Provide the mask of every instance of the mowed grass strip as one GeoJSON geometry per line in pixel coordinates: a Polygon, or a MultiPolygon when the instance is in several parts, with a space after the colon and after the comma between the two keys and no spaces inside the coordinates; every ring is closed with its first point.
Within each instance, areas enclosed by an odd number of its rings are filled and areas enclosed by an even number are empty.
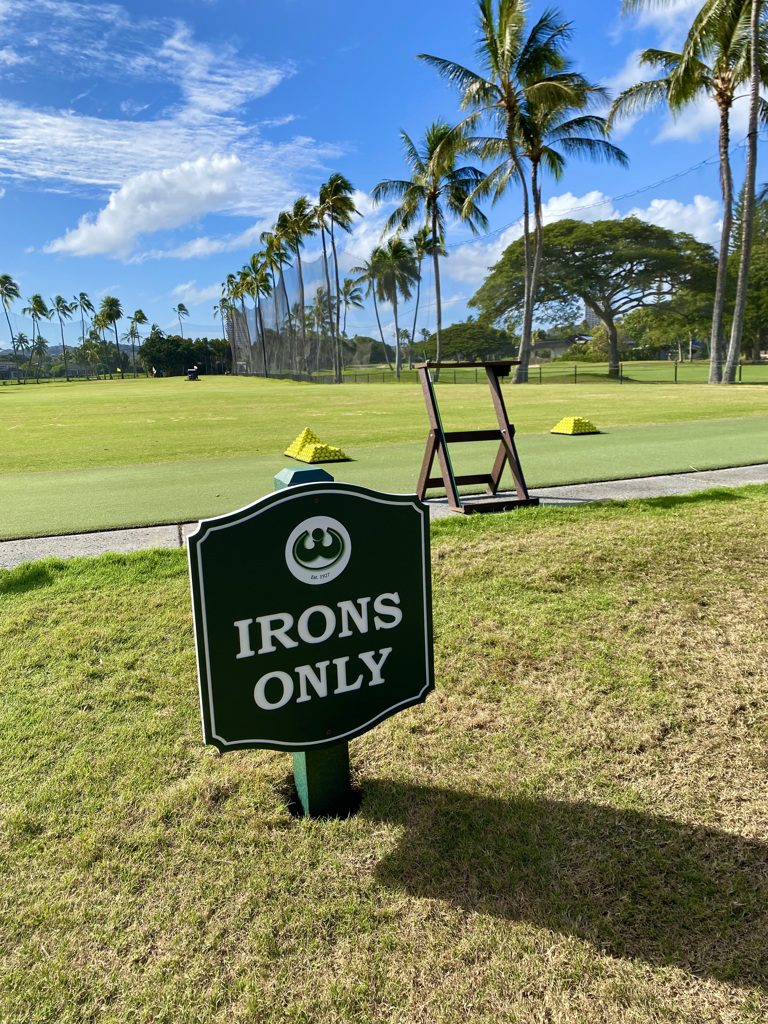
{"type": "Polygon", "coordinates": [[[768,488],[759,487],[643,502],[451,520],[432,527],[438,689],[423,706],[400,714],[351,744],[355,783],[363,794],[361,813],[345,821],[300,821],[290,815],[290,757],[257,751],[223,755],[201,746],[186,565],[179,551],[31,564],[0,574],[0,871],[0,1020],[16,1022],[312,1022],[635,1024],[642,1022],[763,1022],[768,1014],[768,700],[768,601],[766,597],[768,488]]]}
{"type": "MultiPolygon", "coordinates": [[[[0,478],[0,539],[50,535],[191,521],[241,508],[273,490],[273,477],[288,465],[301,465],[283,456],[255,456],[240,458],[136,465],[11,475],[0,478]]],[[[745,419],[736,419],[612,428],[598,435],[574,436],[535,434],[518,436],[517,444],[529,488],[768,462],[768,416],[745,419]]],[[[395,493],[414,493],[424,453],[424,442],[346,450],[352,461],[322,465],[335,479],[395,493]]],[[[491,471],[498,445],[494,443],[453,445],[452,458],[456,474],[491,471]]],[[[501,487],[513,488],[512,476],[506,469],[501,487]]],[[[461,487],[462,493],[480,488],[461,487]]]]}
{"type": "MultiPolygon", "coordinates": [[[[324,441],[345,449],[424,442],[429,428],[421,389],[415,384],[349,384],[334,386],[220,376],[191,383],[182,378],[62,383],[0,387],[0,474],[254,456],[279,456],[306,425],[324,441]]],[[[511,418],[519,434],[548,432],[564,415],[582,415],[603,429],[632,424],[655,424],[768,415],[768,391],[764,386],[715,388],[704,385],[645,385],[598,382],[583,385],[503,386],[511,418]]],[[[496,426],[487,385],[438,385],[444,427],[449,430],[496,426]]]]}

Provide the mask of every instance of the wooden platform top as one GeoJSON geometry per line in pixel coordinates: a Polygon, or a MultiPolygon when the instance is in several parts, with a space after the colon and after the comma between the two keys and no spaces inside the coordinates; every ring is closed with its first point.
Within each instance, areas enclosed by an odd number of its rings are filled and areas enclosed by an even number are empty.
{"type": "Polygon", "coordinates": [[[415,364],[417,369],[426,368],[443,368],[447,369],[464,368],[474,368],[503,367],[508,368],[519,364],[519,360],[495,360],[486,362],[449,362],[443,361],[437,362],[429,361],[425,363],[415,364]]]}

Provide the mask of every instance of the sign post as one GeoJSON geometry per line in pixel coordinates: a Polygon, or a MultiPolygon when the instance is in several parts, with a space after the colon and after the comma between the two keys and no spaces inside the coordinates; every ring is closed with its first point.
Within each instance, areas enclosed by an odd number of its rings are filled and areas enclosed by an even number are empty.
{"type": "Polygon", "coordinates": [[[350,802],[348,741],[401,710],[424,701],[433,684],[428,508],[414,496],[385,494],[349,484],[319,481],[289,486],[241,510],[201,522],[188,545],[204,739],[222,751],[247,748],[281,749],[293,753],[296,787],[306,815],[345,814],[350,802]]]}

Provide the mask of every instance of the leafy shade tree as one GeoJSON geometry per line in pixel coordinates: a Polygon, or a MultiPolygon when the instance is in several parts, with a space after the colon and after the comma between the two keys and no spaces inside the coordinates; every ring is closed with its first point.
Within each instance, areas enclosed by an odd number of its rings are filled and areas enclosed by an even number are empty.
{"type": "Polygon", "coordinates": [[[123,316],[123,312],[121,304],[118,298],[111,296],[105,296],[102,301],[101,306],[99,311],[105,328],[111,326],[114,330],[118,367],[121,362],[121,355],[119,343],[117,323],[123,316]]]}
{"type": "Polygon", "coordinates": [[[17,344],[10,321],[9,313],[11,303],[20,298],[19,286],[15,280],[8,274],[2,274],[0,277],[0,299],[2,302],[8,325],[10,335],[12,350],[15,358],[17,352],[17,344]]]}
{"type": "MultiPolygon", "coordinates": [[[[460,92],[462,109],[470,112],[461,125],[465,131],[476,129],[483,121],[490,122],[493,138],[475,140],[481,153],[489,157],[504,155],[477,189],[475,195],[492,194],[497,202],[513,183],[521,187],[523,199],[523,225],[524,277],[521,352],[530,351],[534,295],[532,291],[533,259],[530,236],[530,196],[524,166],[524,139],[522,128],[531,103],[563,109],[583,106],[585,85],[583,77],[571,73],[563,49],[572,34],[571,23],[563,20],[558,10],[548,7],[526,35],[527,3],[523,0],[478,0],[476,56],[480,70],[473,71],[455,62],[427,54],[417,55],[435,69],[440,76],[460,92]]],[[[516,369],[515,381],[526,380],[524,363],[516,369]]]]}
{"type": "MultiPolygon", "coordinates": [[[[632,218],[616,221],[598,221],[590,223],[573,220],[558,221],[543,228],[547,258],[542,268],[540,300],[549,307],[549,314],[558,319],[572,315],[578,298],[600,319],[608,334],[609,373],[618,377],[619,367],[617,320],[639,307],[648,306],[667,300],[684,288],[694,292],[706,292],[714,284],[716,257],[711,246],[698,242],[688,234],[678,233],[632,218]]],[[[524,302],[524,246],[521,238],[509,247],[468,305],[478,309],[486,322],[508,322],[524,302]]]]}
{"type": "MultiPolygon", "coordinates": [[[[705,291],[692,291],[682,287],[671,299],[635,309],[624,318],[623,327],[628,338],[635,342],[636,347],[631,354],[636,358],[648,358],[647,352],[660,349],[675,350],[678,361],[693,360],[695,343],[708,339],[711,323],[713,295],[705,291]]],[[[709,346],[705,350],[708,356],[709,346]]]]}
{"type": "Polygon", "coordinates": [[[186,306],[180,301],[177,306],[173,308],[174,314],[175,312],[179,321],[180,330],[180,334],[183,340],[183,318],[187,318],[189,316],[189,312],[186,306]]]}
{"type": "Polygon", "coordinates": [[[63,329],[63,321],[70,319],[74,311],[74,307],[64,299],[60,294],[50,301],[52,302],[51,313],[55,313],[59,321],[65,374],[67,381],[69,380],[69,374],[67,360],[67,355],[63,329]]]}
{"type": "MultiPolygon", "coordinates": [[[[442,347],[443,356],[454,359],[470,361],[494,358],[509,358],[512,354],[512,340],[507,331],[497,329],[470,316],[466,321],[451,325],[443,330],[442,347]]],[[[426,339],[425,346],[427,355],[430,359],[435,356],[437,342],[436,333],[426,339]]]]}
{"type": "Polygon", "coordinates": [[[457,158],[464,141],[463,134],[445,121],[437,120],[428,127],[422,140],[417,144],[402,130],[400,134],[406,163],[411,173],[408,180],[386,180],[379,183],[370,194],[376,203],[391,199],[399,200],[399,205],[387,221],[384,232],[410,230],[420,219],[424,219],[430,241],[420,237],[416,252],[418,265],[428,252],[432,256],[435,286],[437,359],[441,359],[441,341],[442,323],[439,257],[446,255],[444,247],[446,215],[465,222],[475,234],[488,227],[488,221],[471,195],[485,176],[473,166],[457,166],[457,158]]]}
{"type": "MultiPolygon", "coordinates": [[[[675,116],[706,96],[718,107],[720,178],[724,209],[718,266],[714,295],[710,343],[711,357],[709,381],[714,384],[721,381],[725,345],[723,323],[725,309],[729,243],[732,228],[733,188],[730,160],[730,113],[739,90],[750,77],[749,21],[751,6],[750,0],[731,0],[727,3],[706,1],[693,23],[681,52],[647,49],[640,54],[640,65],[663,72],[659,77],[641,82],[625,90],[614,102],[609,117],[609,124],[620,117],[631,116],[665,102],[675,116]]],[[[765,53],[760,49],[760,77],[765,82],[768,63],[765,53]]],[[[623,9],[631,11],[643,6],[642,0],[627,0],[623,9]]]]}

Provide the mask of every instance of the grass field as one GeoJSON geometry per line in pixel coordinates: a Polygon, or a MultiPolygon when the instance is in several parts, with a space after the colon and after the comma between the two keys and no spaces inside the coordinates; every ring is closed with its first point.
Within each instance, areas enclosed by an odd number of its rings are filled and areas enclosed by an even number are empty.
{"type": "Polygon", "coordinates": [[[432,527],[437,687],[424,706],[404,712],[351,744],[355,783],[363,795],[360,813],[345,821],[300,821],[290,815],[289,755],[256,751],[222,755],[201,745],[186,567],[180,551],[31,564],[0,574],[0,879],[0,1021],[42,1024],[253,1024],[466,1024],[762,1024],[768,1015],[768,805],[764,780],[768,767],[767,486],[652,501],[445,521],[432,527]]]}
{"type": "MultiPolygon", "coordinates": [[[[366,384],[331,387],[218,376],[193,385],[182,379],[96,382],[0,388],[0,537],[30,536],[195,519],[241,506],[272,489],[272,476],[287,464],[282,452],[304,426],[310,426],[322,439],[345,448],[355,461],[330,467],[336,478],[393,491],[413,491],[429,427],[419,387],[366,384]]],[[[582,386],[504,387],[515,428],[528,485],[538,486],[768,461],[768,390],[761,387],[713,388],[704,386],[595,383],[582,386]],[[593,437],[565,438],[547,432],[563,415],[583,415],[593,420],[605,433],[593,437]]],[[[447,430],[495,425],[486,386],[453,384],[437,388],[447,430]]],[[[491,463],[492,454],[486,446],[456,448],[457,471],[491,463]]]]}

